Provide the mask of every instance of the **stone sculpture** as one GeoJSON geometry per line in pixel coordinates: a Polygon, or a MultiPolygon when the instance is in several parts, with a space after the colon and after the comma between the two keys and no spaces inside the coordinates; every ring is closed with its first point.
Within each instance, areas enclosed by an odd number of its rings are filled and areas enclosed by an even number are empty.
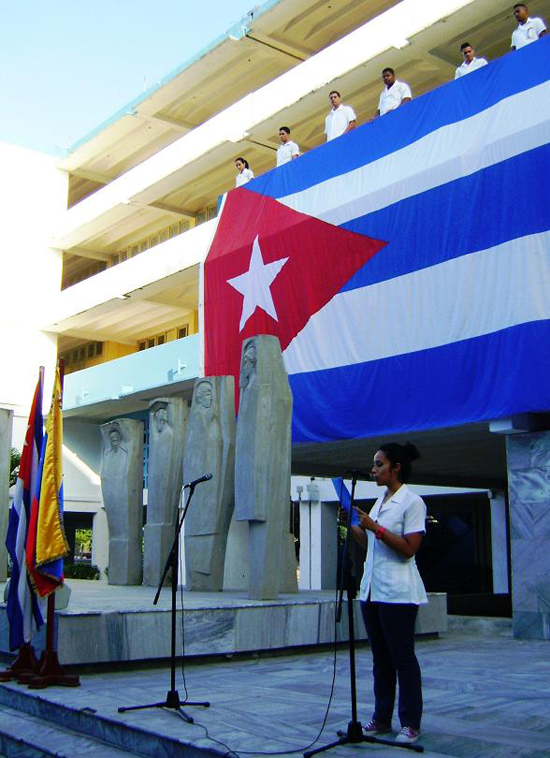
{"type": "Polygon", "coordinates": [[[108,583],[116,585],[141,585],[142,575],[142,553],[141,549],[143,526],[143,422],[134,420],[120,418],[100,426],[103,442],[103,455],[101,477],[102,494],[109,527],[109,552],[108,583]]]}
{"type": "Polygon", "coordinates": [[[182,473],[181,462],[183,454],[188,415],[188,406],[186,401],[177,397],[155,399],[149,405],[149,451],[147,519],[144,531],[144,557],[143,584],[149,586],[155,586],[159,584],[174,537],[174,529],[182,483],[182,473]]]}
{"type": "Polygon", "coordinates": [[[197,486],[186,515],[184,527],[186,583],[188,589],[198,591],[221,591],[223,587],[224,568],[228,531],[234,507],[235,402],[234,397],[234,378],[229,376],[199,378],[195,384],[189,420],[183,465],[184,481],[189,482],[205,474],[212,473],[212,479],[197,486]]]}
{"type": "Polygon", "coordinates": [[[284,585],[284,550],[284,533],[288,531],[286,522],[290,497],[292,397],[278,339],[274,336],[258,335],[243,342],[239,382],[240,400],[236,431],[235,505],[236,519],[249,521],[249,596],[254,599],[274,599],[284,585]]]}

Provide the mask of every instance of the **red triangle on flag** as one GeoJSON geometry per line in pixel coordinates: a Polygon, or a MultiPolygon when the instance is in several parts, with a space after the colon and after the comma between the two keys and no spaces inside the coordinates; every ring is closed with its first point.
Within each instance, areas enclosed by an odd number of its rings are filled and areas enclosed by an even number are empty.
{"type": "Polygon", "coordinates": [[[278,336],[282,351],[303,328],[311,317],[334,297],[357,271],[388,243],[343,229],[289,208],[275,200],[244,188],[239,188],[229,193],[209,252],[204,265],[204,305],[205,375],[238,375],[242,340],[256,334],[270,334],[278,336]],[[238,290],[253,286],[254,292],[249,296],[238,290]],[[265,302],[270,295],[274,310],[265,302]],[[254,250],[256,240],[262,257],[254,250]]]}

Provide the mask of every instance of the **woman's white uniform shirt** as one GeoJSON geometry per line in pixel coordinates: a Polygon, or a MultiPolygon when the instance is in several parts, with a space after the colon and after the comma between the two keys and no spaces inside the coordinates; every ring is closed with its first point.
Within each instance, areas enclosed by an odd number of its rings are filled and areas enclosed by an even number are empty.
{"type": "Polygon", "coordinates": [[[236,176],[236,187],[239,187],[245,184],[254,178],[254,174],[252,170],[244,168],[242,172],[239,172],[236,176]]]}
{"type": "MultiPolygon", "coordinates": [[[[360,600],[365,601],[370,597],[372,602],[423,604],[429,602],[414,557],[408,558],[404,557],[375,537],[374,532],[367,531],[368,546],[363,576],[360,589],[360,600]]],[[[423,500],[404,484],[382,505],[386,492],[378,498],[370,513],[371,518],[389,531],[401,537],[414,532],[425,532],[426,506],[423,500]]]]}

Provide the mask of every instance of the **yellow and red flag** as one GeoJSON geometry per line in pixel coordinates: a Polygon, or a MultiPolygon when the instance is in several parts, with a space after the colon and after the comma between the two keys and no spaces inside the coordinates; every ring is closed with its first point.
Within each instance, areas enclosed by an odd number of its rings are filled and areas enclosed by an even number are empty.
{"type": "Polygon", "coordinates": [[[62,444],[63,440],[62,399],[63,388],[60,370],[57,366],[55,377],[50,411],[40,457],[36,489],[33,496],[26,548],[27,566],[33,584],[40,596],[44,597],[55,591],[63,582],[63,558],[70,552],[64,529],[63,520],[62,444]]]}

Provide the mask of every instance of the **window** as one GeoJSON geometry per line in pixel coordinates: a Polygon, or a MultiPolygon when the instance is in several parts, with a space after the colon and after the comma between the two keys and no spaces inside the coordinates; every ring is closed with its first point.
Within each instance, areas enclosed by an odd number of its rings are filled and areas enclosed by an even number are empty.
{"type": "Polygon", "coordinates": [[[168,229],[162,229],[159,235],[159,239],[160,243],[167,241],[168,237],[168,229]]]}
{"type": "Polygon", "coordinates": [[[146,341],[141,341],[138,343],[138,347],[139,351],[142,351],[146,349],[147,347],[146,341]]]}
{"type": "Polygon", "coordinates": [[[86,352],[85,347],[81,347],[79,351],[79,361],[84,361],[86,357],[86,352]]]}
{"type": "Polygon", "coordinates": [[[149,238],[149,248],[151,248],[157,245],[159,241],[158,235],[151,235],[149,238]]]}
{"type": "Polygon", "coordinates": [[[119,262],[119,255],[113,255],[112,260],[112,266],[114,266],[118,264],[119,262]]]}
{"type": "Polygon", "coordinates": [[[189,230],[190,226],[190,221],[186,220],[187,221],[181,221],[180,224],[180,233],[183,233],[189,230]]]}
{"type": "Polygon", "coordinates": [[[197,212],[195,219],[195,225],[199,225],[205,222],[206,220],[206,211],[202,211],[198,213],[197,212]]]}
{"type": "Polygon", "coordinates": [[[212,205],[207,208],[207,217],[209,221],[217,216],[217,209],[216,205],[212,205]]]}
{"type": "Polygon", "coordinates": [[[96,342],[95,345],[95,352],[96,356],[98,356],[102,355],[103,351],[103,342],[96,342]]]}
{"type": "Polygon", "coordinates": [[[176,223],[169,226],[169,237],[172,238],[178,235],[179,233],[179,225],[180,224],[176,223]]]}
{"type": "Polygon", "coordinates": [[[120,261],[122,262],[126,261],[128,256],[127,251],[122,251],[120,254],[120,261]]]}
{"type": "Polygon", "coordinates": [[[142,252],[146,251],[149,247],[149,241],[147,240],[145,240],[140,243],[140,252],[142,252]]]}
{"type": "Polygon", "coordinates": [[[133,245],[131,251],[132,257],[140,253],[140,246],[137,244],[135,245],[133,245]]]}
{"type": "Polygon", "coordinates": [[[94,343],[89,343],[87,353],[88,351],[88,358],[90,358],[94,357],[95,351],[95,347],[94,343]]]}
{"type": "Polygon", "coordinates": [[[160,335],[159,334],[156,338],[156,341],[157,345],[161,345],[165,343],[166,339],[166,335],[164,334],[160,335]]]}
{"type": "Polygon", "coordinates": [[[188,325],[184,325],[186,326],[179,327],[177,331],[178,337],[178,339],[184,338],[188,336],[189,329],[188,325]]]}
{"type": "Polygon", "coordinates": [[[155,339],[153,338],[147,340],[147,347],[150,348],[155,346],[155,339]]]}
{"type": "Polygon", "coordinates": [[[74,350],[72,354],[72,361],[73,363],[78,362],[78,350],[74,350]]]}

